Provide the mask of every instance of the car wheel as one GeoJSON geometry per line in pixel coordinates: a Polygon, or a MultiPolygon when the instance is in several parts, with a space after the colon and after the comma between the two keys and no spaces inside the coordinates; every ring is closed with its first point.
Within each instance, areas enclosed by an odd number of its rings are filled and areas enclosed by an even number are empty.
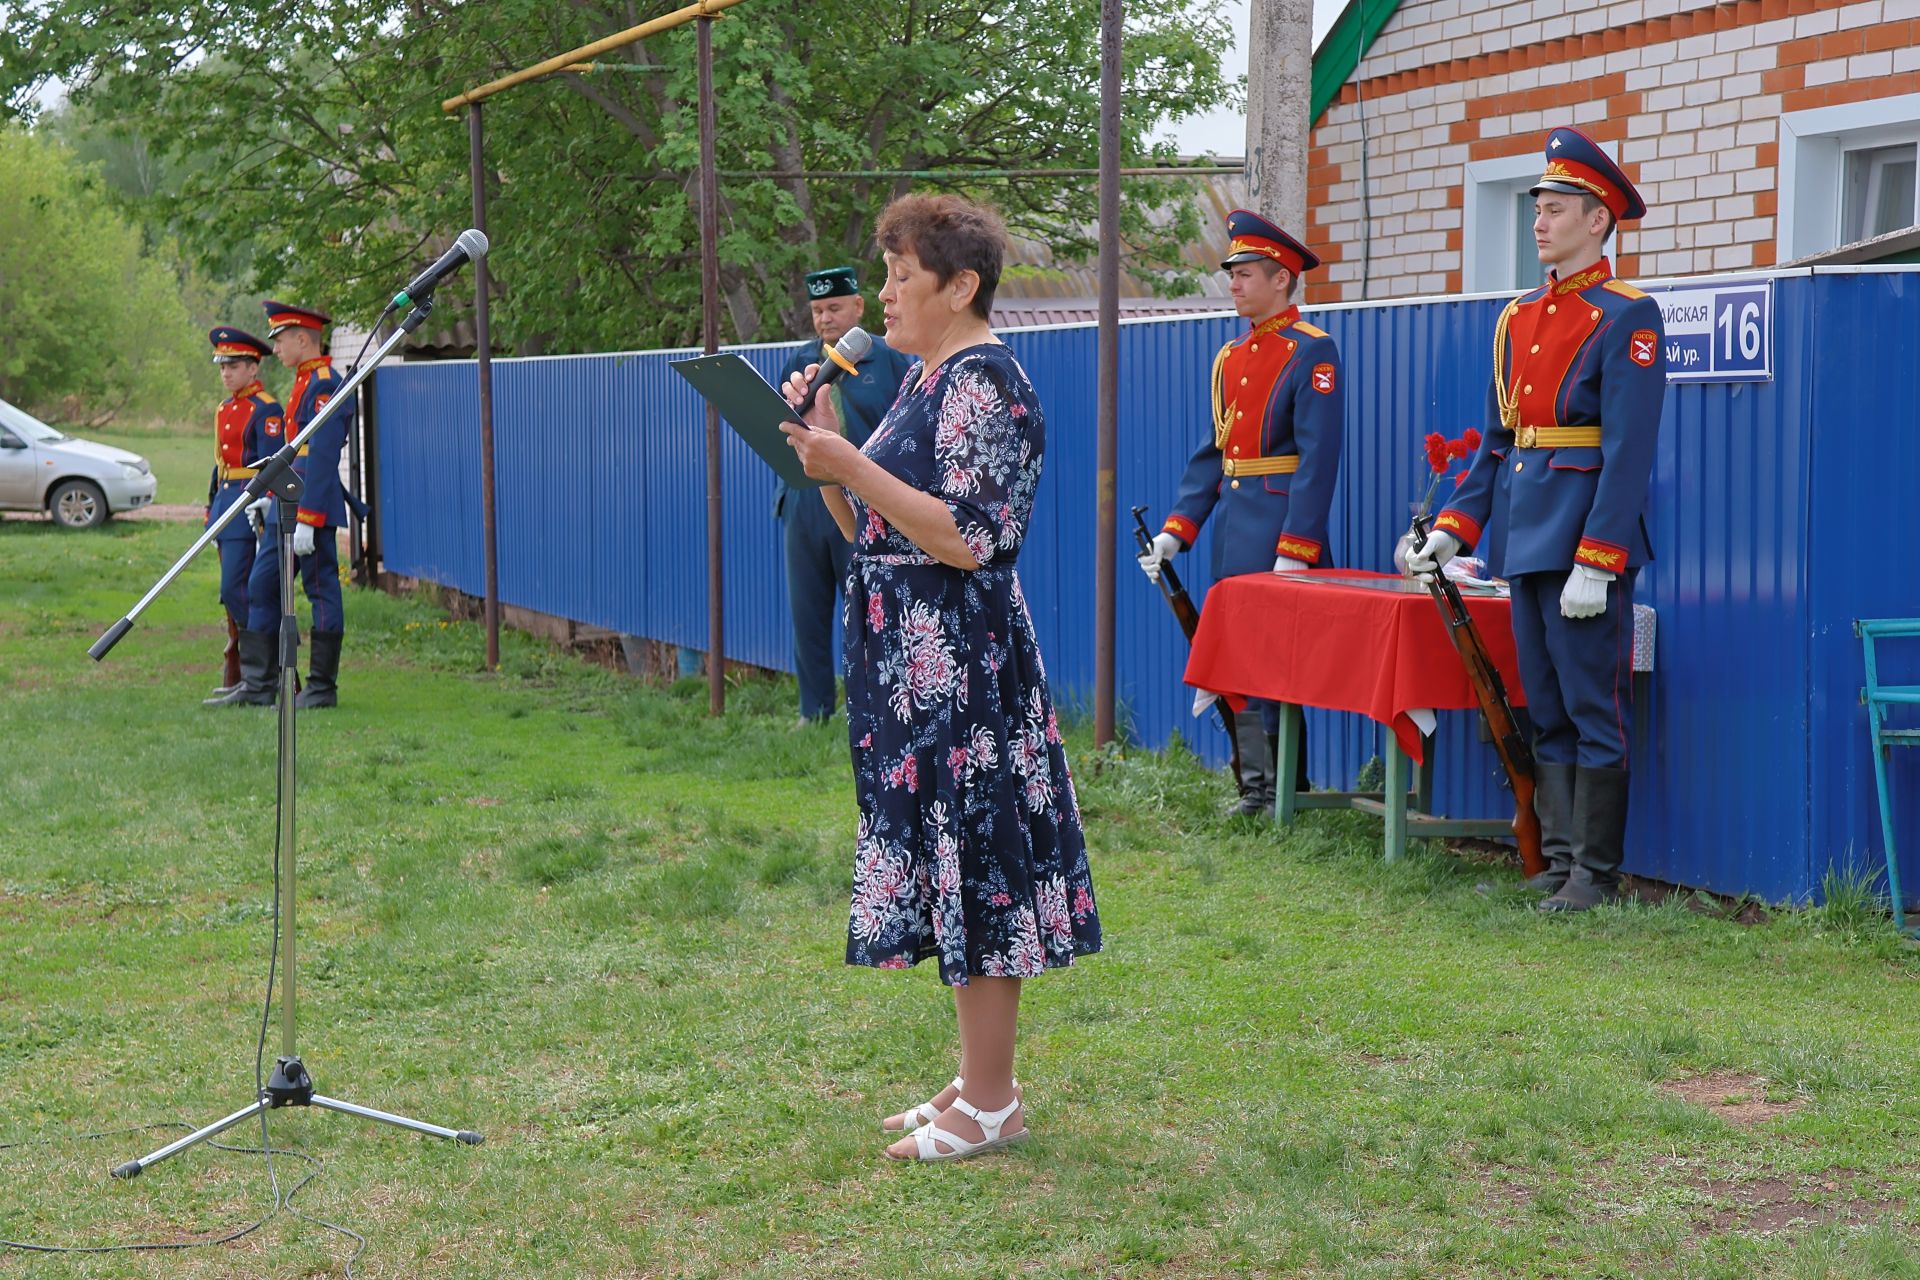
{"type": "Polygon", "coordinates": [[[99,526],[108,519],[109,510],[104,493],[97,485],[85,480],[66,480],[56,486],[49,498],[49,510],[56,524],[69,529],[85,529],[99,526]]]}

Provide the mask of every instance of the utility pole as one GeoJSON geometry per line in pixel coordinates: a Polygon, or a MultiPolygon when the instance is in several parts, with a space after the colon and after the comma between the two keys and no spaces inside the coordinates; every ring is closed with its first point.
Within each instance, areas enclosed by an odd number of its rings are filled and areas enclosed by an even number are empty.
{"type": "Polygon", "coordinates": [[[1251,0],[1248,57],[1248,119],[1246,149],[1246,173],[1250,206],[1297,237],[1307,236],[1307,158],[1312,66],[1312,0],[1251,0]]]}

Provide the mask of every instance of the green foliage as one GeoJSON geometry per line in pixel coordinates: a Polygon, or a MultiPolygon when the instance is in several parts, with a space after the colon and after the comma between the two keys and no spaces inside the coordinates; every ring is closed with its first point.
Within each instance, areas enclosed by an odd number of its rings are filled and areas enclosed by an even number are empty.
{"type": "MultiPolygon", "coordinates": [[[[324,6],[288,6],[272,0],[181,0],[166,15],[87,0],[39,0],[0,11],[0,98],[22,113],[51,78],[70,83],[86,110],[129,131],[148,151],[121,157],[134,176],[161,170],[147,196],[210,265],[251,244],[253,283],[361,315],[379,308],[403,275],[470,219],[465,113],[443,113],[441,99],[629,26],[647,15],[632,5],[499,0],[484,5],[347,0],[324,6]]],[[[714,23],[718,166],[725,172],[1084,168],[1097,162],[1098,0],[1035,6],[829,0],[810,6],[750,0],[714,23]]],[[[681,345],[697,340],[699,317],[695,31],[689,26],[604,55],[605,62],[649,69],[552,76],[488,100],[485,122],[496,342],[527,352],[681,345]]],[[[726,326],[738,340],[782,339],[802,329],[799,274],[825,262],[858,262],[876,279],[870,229],[882,205],[916,184],[881,178],[814,179],[723,177],[720,214],[726,326]]],[[[1143,0],[1129,7],[1123,150],[1135,162],[1150,157],[1163,124],[1229,100],[1217,53],[1228,36],[1219,0],[1143,0]]],[[[980,185],[1017,232],[1048,243],[1064,259],[1091,253],[1096,184],[1082,179],[1023,178],[980,185]]],[[[1167,269],[1198,223],[1191,192],[1181,184],[1138,181],[1126,201],[1128,266],[1143,273],[1167,269]]],[[[457,316],[462,290],[448,290],[440,323],[457,316]]]]}
{"type": "Polygon", "coordinates": [[[144,246],[141,232],[113,208],[94,171],[81,165],[64,145],[11,126],[0,129],[0,397],[66,422],[101,423],[122,415],[178,413],[191,404],[194,375],[205,361],[180,296],[179,280],[164,259],[144,246]]]}

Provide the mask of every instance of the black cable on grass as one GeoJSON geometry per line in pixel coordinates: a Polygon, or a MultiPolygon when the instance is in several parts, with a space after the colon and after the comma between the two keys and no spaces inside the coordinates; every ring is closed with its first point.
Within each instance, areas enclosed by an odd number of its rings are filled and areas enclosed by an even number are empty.
{"type": "MultiPolygon", "coordinates": [[[[218,1238],[203,1240],[146,1242],[81,1245],[60,1245],[0,1239],[0,1248],[47,1254],[98,1254],[120,1252],[186,1250],[228,1244],[259,1231],[283,1211],[292,1217],[352,1239],[356,1246],[344,1265],[347,1280],[355,1277],[354,1264],[369,1246],[366,1238],[351,1229],[301,1212],[292,1201],[325,1168],[321,1160],[298,1150],[273,1148],[268,1130],[267,1108],[260,1110],[261,1143],[256,1149],[209,1141],[212,1149],[264,1157],[274,1202],[266,1214],[255,1221],[218,1238]],[[291,1157],[311,1165],[305,1176],[282,1194],[273,1160],[276,1155],[291,1157]]],[[[271,946],[266,988],[254,1066],[255,1098],[264,1097],[264,1050],[269,1030],[274,988],[277,977],[277,957],[280,927],[280,836],[276,823],[271,946]]],[[[170,1128],[192,1131],[193,1127],[177,1120],[78,1135],[78,1140],[93,1140],[170,1128]]],[[[0,1142],[0,1151],[53,1144],[52,1138],[35,1142],[0,1142]]],[[[286,803],[285,794],[277,794],[278,803],[286,803]]]]}

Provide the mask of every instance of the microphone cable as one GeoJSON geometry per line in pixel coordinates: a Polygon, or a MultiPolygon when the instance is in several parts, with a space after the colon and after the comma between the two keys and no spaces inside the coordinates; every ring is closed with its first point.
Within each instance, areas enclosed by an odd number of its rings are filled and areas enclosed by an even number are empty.
{"type": "MultiPolygon", "coordinates": [[[[294,1205],[294,1198],[325,1169],[321,1159],[297,1150],[272,1147],[267,1120],[269,1107],[259,1111],[261,1140],[258,1147],[233,1145],[209,1140],[207,1145],[215,1150],[262,1156],[266,1162],[273,1203],[266,1213],[250,1223],[215,1239],[76,1245],[58,1245],[0,1238],[0,1248],[45,1254],[100,1254],[124,1252],[179,1251],[229,1244],[259,1231],[282,1213],[355,1241],[353,1252],[346,1259],[344,1276],[354,1280],[354,1265],[370,1245],[366,1237],[351,1229],[304,1212],[294,1205]],[[282,1194],[274,1162],[275,1155],[301,1160],[311,1168],[282,1194]]],[[[264,1055],[270,1024],[280,933],[280,837],[277,823],[274,856],[272,931],[267,980],[254,1064],[255,1098],[264,1096],[264,1055]]],[[[192,1125],[175,1120],[82,1134],[74,1140],[86,1141],[173,1128],[192,1130],[192,1125]]],[[[0,1143],[0,1151],[53,1144],[53,1139],[0,1143]]],[[[277,779],[276,788],[277,804],[287,800],[277,779]]]]}

